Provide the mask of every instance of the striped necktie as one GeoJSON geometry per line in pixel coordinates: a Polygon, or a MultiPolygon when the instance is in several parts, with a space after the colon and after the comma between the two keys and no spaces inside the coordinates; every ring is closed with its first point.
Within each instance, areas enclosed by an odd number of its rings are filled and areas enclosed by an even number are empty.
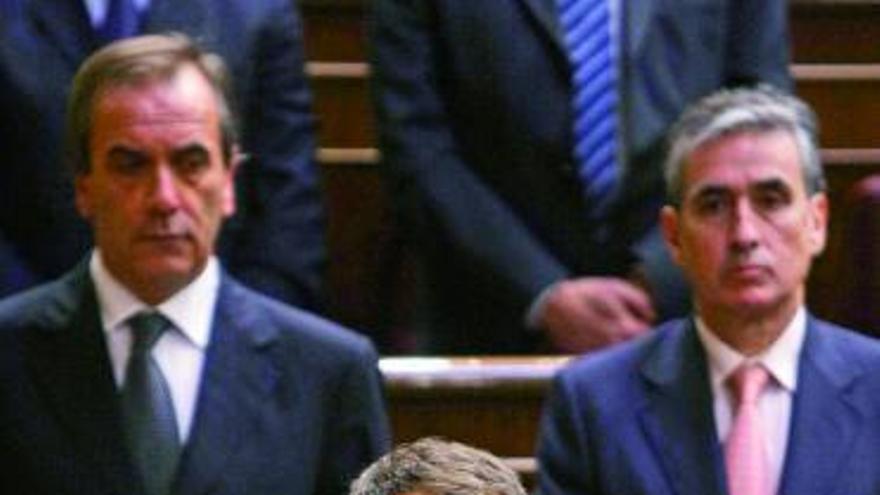
{"type": "Polygon", "coordinates": [[[574,141],[574,156],[578,163],[578,171],[591,220],[605,217],[617,183],[618,137],[618,97],[616,83],[615,48],[611,33],[610,0],[557,0],[563,37],[571,66],[573,131],[574,141]]]}

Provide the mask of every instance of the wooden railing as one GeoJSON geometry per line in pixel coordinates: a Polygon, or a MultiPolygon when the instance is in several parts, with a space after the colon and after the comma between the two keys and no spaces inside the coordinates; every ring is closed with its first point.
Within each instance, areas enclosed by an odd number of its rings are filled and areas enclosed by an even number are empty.
{"type": "Polygon", "coordinates": [[[536,468],[534,455],[542,406],[553,375],[571,358],[566,356],[509,357],[397,357],[381,359],[380,366],[386,381],[389,410],[395,442],[411,441],[428,436],[440,436],[486,449],[501,457],[520,473],[526,483],[532,484],[536,468]]]}

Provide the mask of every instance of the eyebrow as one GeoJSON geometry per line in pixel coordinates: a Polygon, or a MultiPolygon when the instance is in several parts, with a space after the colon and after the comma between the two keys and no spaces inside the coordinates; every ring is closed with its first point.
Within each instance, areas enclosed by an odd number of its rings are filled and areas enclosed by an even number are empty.
{"type": "Polygon", "coordinates": [[[179,156],[195,153],[209,154],[209,151],[207,147],[201,143],[197,142],[194,142],[183,146],[179,148],[172,151],[172,155],[176,157],[179,156]]]}
{"type": "MultiPolygon", "coordinates": [[[[791,188],[788,182],[779,177],[772,177],[748,183],[747,189],[751,191],[758,190],[758,191],[777,190],[790,190],[791,188]]],[[[725,184],[713,183],[707,183],[697,186],[693,193],[687,196],[691,198],[697,198],[715,195],[728,194],[733,188],[725,184]]]]}
{"type": "Polygon", "coordinates": [[[121,144],[115,144],[106,153],[108,156],[113,155],[118,155],[122,154],[129,155],[140,155],[144,153],[136,148],[127,145],[121,144]]]}
{"type": "Polygon", "coordinates": [[[753,185],[750,185],[750,189],[765,190],[787,190],[791,189],[788,183],[780,178],[773,177],[765,180],[759,181],[753,185]]]}

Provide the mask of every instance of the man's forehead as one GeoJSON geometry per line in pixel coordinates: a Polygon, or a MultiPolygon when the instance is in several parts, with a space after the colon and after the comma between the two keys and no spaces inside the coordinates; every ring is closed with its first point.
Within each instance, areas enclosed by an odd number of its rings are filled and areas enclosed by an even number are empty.
{"type": "Polygon", "coordinates": [[[780,172],[771,170],[770,173],[759,176],[747,177],[746,180],[736,181],[714,178],[709,178],[697,181],[688,188],[688,196],[691,197],[717,193],[745,193],[775,189],[794,189],[800,181],[799,179],[795,180],[780,172]]]}
{"type": "Polygon", "coordinates": [[[685,190],[693,192],[707,188],[747,189],[773,184],[787,184],[794,188],[802,179],[801,159],[793,137],[789,133],[782,131],[760,133],[746,132],[723,137],[698,147],[689,155],[683,177],[685,190]]]}
{"type": "Polygon", "coordinates": [[[154,111],[166,111],[178,108],[199,106],[206,107],[213,107],[217,105],[213,87],[204,75],[196,67],[182,66],[170,74],[143,78],[125,82],[110,83],[99,89],[95,99],[95,109],[109,109],[115,107],[125,107],[133,102],[138,104],[137,110],[145,112],[154,111]]]}

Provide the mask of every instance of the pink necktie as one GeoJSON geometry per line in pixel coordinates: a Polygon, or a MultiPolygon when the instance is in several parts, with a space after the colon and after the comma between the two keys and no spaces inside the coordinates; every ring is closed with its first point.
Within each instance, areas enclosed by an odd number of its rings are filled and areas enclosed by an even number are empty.
{"type": "Polygon", "coordinates": [[[769,495],[769,477],[764,434],[761,427],[761,420],[757,404],[758,399],[768,380],[768,372],[758,364],[740,366],[728,380],[737,402],[736,413],[725,447],[725,456],[728,481],[729,495],[769,495]]]}

